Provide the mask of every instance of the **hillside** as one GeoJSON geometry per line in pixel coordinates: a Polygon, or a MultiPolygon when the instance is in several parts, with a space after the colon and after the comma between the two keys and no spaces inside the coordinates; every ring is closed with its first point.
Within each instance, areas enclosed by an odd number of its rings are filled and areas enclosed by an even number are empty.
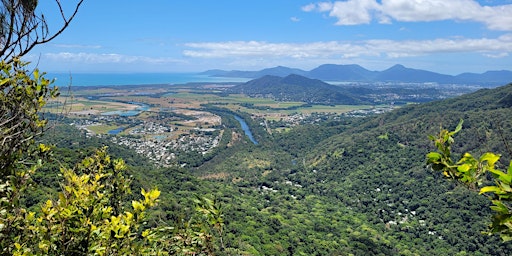
{"type": "MultiPolygon", "coordinates": [[[[239,111],[226,109],[223,104],[217,106],[203,105],[203,110],[218,114],[222,119],[223,134],[216,151],[205,155],[192,151],[180,152],[176,167],[156,167],[148,160],[129,149],[112,143],[104,137],[90,137],[70,126],[51,131],[43,140],[56,143],[54,167],[43,170],[35,179],[40,186],[32,195],[36,202],[52,193],[45,186],[58,186],[59,174],[57,165],[77,159],[97,147],[108,144],[113,157],[123,157],[130,166],[129,174],[134,178],[134,190],[143,187],[157,187],[163,192],[157,209],[152,213],[148,225],[159,225],[165,222],[179,227],[194,211],[194,198],[198,195],[214,198],[221,202],[224,224],[223,234],[214,237],[218,249],[221,236],[223,243],[218,255],[467,255],[510,255],[512,244],[502,243],[498,236],[483,236],[480,231],[485,231],[491,214],[488,200],[464,187],[443,179],[441,174],[430,171],[425,165],[425,155],[434,148],[426,135],[438,133],[440,127],[453,128],[462,117],[465,121],[463,131],[456,138],[455,151],[459,153],[469,151],[477,155],[489,150],[504,154],[503,166],[510,159],[502,139],[512,137],[512,102],[512,84],[494,89],[486,89],[452,99],[405,106],[388,113],[363,118],[340,115],[318,115],[299,125],[275,130],[271,133],[263,126],[264,120],[239,111]],[[235,114],[245,120],[259,145],[243,139],[243,130],[234,118],[235,114]]],[[[269,76],[259,85],[263,88],[276,83],[291,84],[304,82],[301,76],[291,76],[284,78],[269,76]]],[[[280,120],[267,120],[271,127],[280,120]]],[[[311,86],[322,83],[311,79],[311,86]]]]}
{"type": "Polygon", "coordinates": [[[487,86],[496,86],[506,84],[512,82],[512,71],[505,70],[497,71],[488,71],[480,74],[476,73],[464,73],[457,75],[448,75],[425,70],[409,68],[399,64],[393,66],[383,71],[372,71],[355,64],[345,65],[329,64],[325,64],[308,71],[294,68],[282,67],[282,66],[264,69],[257,71],[245,71],[235,70],[231,71],[219,70],[211,70],[200,73],[204,75],[223,77],[259,78],[266,75],[285,76],[292,74],[296,74],[310,78],[326,81],[365,82],[386,82],[409,83],[423,83],[427,82],[431,83],[448,84],[469,84],[487,86]]]}
{"type": "Polygon", "coordinates": [[[241,93],[253,97],[260,97],[271,98],[280,101],[294,101],[305,102],[309,104],[344,104],[348,105],[363,104],[364,102],[347,92],[343,91],[343,89],[326,83],[319,80],[307,78],[299,75],[292,74],[285,77],[272,76],[268,75],[230,88],[227,92],[232,93],[241,93]]]}
{"type": "MultiPolygon", "coordinates": [[[[223,179],[217,181],[231,188],[232,192],[227,200],[232,208],[230,225],[240,238],[262,255],[280,255],[300,253],[322,255],[352,253],[358,255],[453,255],[466,253],[472,255],[509,255],[512,245],[501,243],[499,237],[481,235],[490,219],[489,201],[482,196],[443,178],[441,174],[430,171],[425,165],[425,154],[434,149],[426,135],[438,133],[440,127],[453,128],[462,117],[465,121],[464,129],[456,139],[457,153],[469,151],[477,155],[490,150],[507,154],[502,138],[512,138],[509,100],[512,94],[512,84],[492,90],[487,89],[453,99],[409,106],[375,117],[296,127],[286,133],[275,134],[257,147],[252,146],[245,150],[238,148],[213,159],[197,169],[196,173],[224,173],[223,179]]],[[[503,165],[507,164],[509,158],[505,156],[503,165]]],[[[252,127],[259,127],[256,119],[252,127]]]]}

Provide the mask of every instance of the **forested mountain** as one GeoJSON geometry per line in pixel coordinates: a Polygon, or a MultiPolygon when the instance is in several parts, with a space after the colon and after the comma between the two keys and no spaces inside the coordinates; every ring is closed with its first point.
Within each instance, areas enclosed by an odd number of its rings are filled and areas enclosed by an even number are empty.
{"type": "Polygon", "coordinates": [[[497,71],[488,71],[482,74],[472,73],[463,73],[455,76],[443,74],[425,70],[408,68],[398,64],[382,71],[371,71],[355,64],[347,65],[325,64],[308,71],[280,66],[273,68],[269,68],[257,71],[244,71],[236,70],[232,71],[218,70],[211,70],[200,73],[204,75],[223,77],[232,77],[259,78],[266,75],[284,76],[295,74],[325,81],[373,82],[390,82],[413,83],[419,83],[430,82],[442,84],[474,84],[488,86],[496,86],[506,84],[512,82],[512,71],[505,70],[497,71]]]}
{"type": "Polygon", "coordinates": [[[272,76],[268,75],[233,87],[228,90],[229,93],[242,93],[251,97],[262,97],[271,98],[280,101],[295,101],[320,104],[345,104],[349,105],[360,104],[364,104],[365,102],[340,87],[331,85],[316,79],[312,79],[293,74],[285,77],[272,76]]]}
{"type": "MultiPolygon", "coordinates": [[[[266,139],[262,138],[259,146],[246,145],[246,150],[237,149],[214,158],[197,169],[196,174],[211,177],[222,172],[222,178],[214,180],[234,190],[224,197],[229,206],[229,226],[234,238],[239,236],[238,245],[249,246],[254,254],[267,255],[293,255],[298,254],[319,255],[352,253],[356,255],[509,255],[512,249],[510,243],[502,243],[498,237],[481,235],[490,219],[489,203],[487,199],[461,185],[445,180],[440,173],[435,173],[425,166],[425,154],[434,149],[426,135],[437,133],[441,126],[452,129],[462,117],[465,121],[464,128],[457,140],[455,152],[470,152],[477,155],[487,151],[501,152],[503,156],[501,166],[509,165],[510,153],[505,145],[512,134],[512,110],[509,105],[512,92],[512,84],[492,90],[487,89],[453,99],[403,107],[390,113],[368,118],[343,122],[333,121],[321,124],[297,127],[286,133],[276,134],[266,139]]],[[[258,127],[257,121],[251,125],[258,127]]]]}

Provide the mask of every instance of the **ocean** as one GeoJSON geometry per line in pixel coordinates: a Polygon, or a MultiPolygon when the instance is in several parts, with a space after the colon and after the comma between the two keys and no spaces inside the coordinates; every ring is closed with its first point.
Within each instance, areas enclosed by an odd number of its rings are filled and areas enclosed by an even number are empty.
{"type": "Polygon", "coordinates": [[[44,78],[51,79],[55,79],[54,85],[61,87],[74,86],[111,86],[134,85],[157,84],[183,84],[193,82],[245,82],[249,80],[248,78],[216,77],[212,77],[195,73],[47,73],[44,78]]]}

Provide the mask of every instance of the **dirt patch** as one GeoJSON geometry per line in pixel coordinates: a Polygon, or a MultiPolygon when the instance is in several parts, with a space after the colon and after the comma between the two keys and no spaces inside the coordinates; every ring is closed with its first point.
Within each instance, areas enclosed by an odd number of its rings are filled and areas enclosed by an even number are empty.
{"type": "Polygon", "coordinates": [[[203,180],[219,180],[228,178],[231,175],[225,172],[221,172],[221,173],[210,174],[204,175],[200,177],[199,178],[203,180]]]}

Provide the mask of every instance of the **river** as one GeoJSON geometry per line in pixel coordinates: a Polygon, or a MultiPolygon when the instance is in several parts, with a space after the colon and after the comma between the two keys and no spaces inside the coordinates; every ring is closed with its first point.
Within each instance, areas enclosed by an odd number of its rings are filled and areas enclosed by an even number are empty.
{"type": "Polygon", "coordinates": [[[131,104],[139,106],[133,110],[121,110],[106,112],[100,114],[106,116],[111,115],[117,115],[126,117],[135,116],[145,111],[148,111],[150,108],[150,106],[146,104],[142,103],[134,102],[128,102],[131,104]]]}
{"type": "Polygon", "coordinates": [[[249,127],[243,118],[240,117],[236,115],[234,115],[234,117],[240,124],[243,130],[248,137],[251,141],[252,142],[256,145],[258,144],[258,143],[253,136],[252,132],[251,132],[249,127]]]}

